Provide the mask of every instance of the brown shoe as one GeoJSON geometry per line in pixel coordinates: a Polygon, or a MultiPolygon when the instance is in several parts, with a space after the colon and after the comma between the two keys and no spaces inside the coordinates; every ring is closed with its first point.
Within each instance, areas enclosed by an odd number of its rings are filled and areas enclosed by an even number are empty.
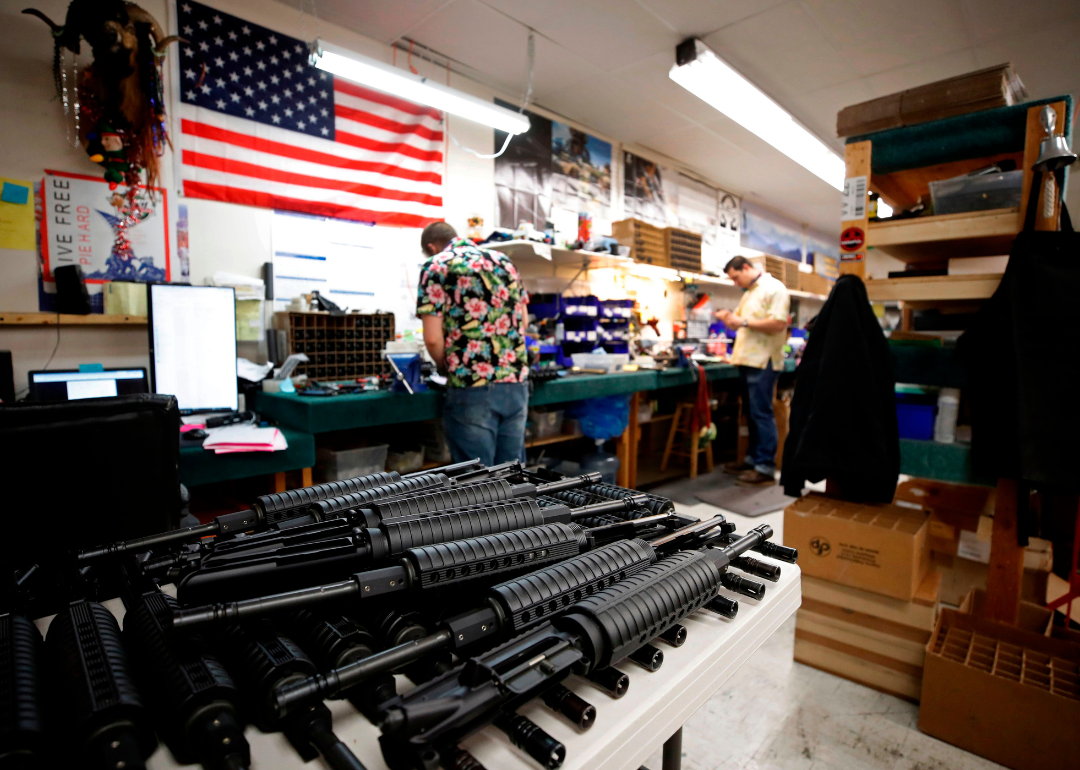
{"type": "Polygon", "coordinates": [[[762,487],[776,484],[774,476],[770,474],[765,474],[753,469],[739,475],[735,483],[740,486],[745,486],[762,487]]]}
{"type": "Polygon", "coordinates": [[[738,475],[754,469],[753,465],[744,461],[742,462],[731,462],[724,465],[722,469],[725,474],[738,475]]]}

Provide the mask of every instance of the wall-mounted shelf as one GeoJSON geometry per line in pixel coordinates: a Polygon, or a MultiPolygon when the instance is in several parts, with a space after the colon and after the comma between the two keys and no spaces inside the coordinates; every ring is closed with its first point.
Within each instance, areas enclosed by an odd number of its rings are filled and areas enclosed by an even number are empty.
{"type": "Polygon", "coordinates": [[[62,326],[145,326],[147,322],[147,316],[94,314],[84,315],[61,314],[38,312],[0,312],[0,325],[19,326],[54,326],[58,324],[62,326]]]}
{"type": "Polygon", "coordinates": [[[934,261],[958,257],[995,256],[1008,254],[1021,225],[1018,208],[992,210],[868,223],[867,245],[905,262],[934,261]]]}
{"type": "Polygon", "coordinates": [[[1002,274],[974,274],[970,275],[934,276],[886,279],[869,279],[865,282],[869,299],[873,301],[900,301],[914,305],[929,302],[936,305],[945,302],[984,300],[992,296],[998,287],[1002,278],[1002,274]]]}

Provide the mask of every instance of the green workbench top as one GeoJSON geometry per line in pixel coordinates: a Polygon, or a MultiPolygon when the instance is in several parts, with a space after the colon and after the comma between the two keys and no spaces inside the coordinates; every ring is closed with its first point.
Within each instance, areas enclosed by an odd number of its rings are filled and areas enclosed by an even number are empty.
{"type": "MultiPolygon", "coordinates": [[[[412,395],[387,391],[323,397],[261,393],[256,394],[255,407],[264,417],[295,429],[314,434],[340,430],[435,419],[441,415],[442,395],[434,390],[412,395]]],[[[568,375],[535,386],[529,405],[538,406],[564,403],[602,396],[621,395],[693,384],[695,375],[688,369],[670,369],[661,371],[645,370],[598,375],[568,375]]],[[[706,376],[711,381],[738,378],[738,368],[728,364],[710,364],[705,366],[706,376]]],[[[785,371],[794,370],[792,362],[785,362],[785,371]]]]}
{"type": "Polygon", "coordinates": [[[284,435],[288,445],[287,449],[275,452],[255,452],[216,454],[210,450],[204,450],[199,442],[182,442],[179,455],[180,481],[189,487],[218,482],[313,467],[315,463],[315,447],[314,436],[310,433],[282,427],[281,431],[284,435]]]}

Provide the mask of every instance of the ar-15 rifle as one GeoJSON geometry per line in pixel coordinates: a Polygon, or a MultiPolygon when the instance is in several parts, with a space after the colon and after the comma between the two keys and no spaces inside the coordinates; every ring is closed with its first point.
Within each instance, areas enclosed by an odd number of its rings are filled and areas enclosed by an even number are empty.
{"type": "Polygon", "coordinates": [[[180,640],[170,631],[171,614],[179,606],[175,600],[141,577],[130,565],[125,568],[125,591],[123,599],[126,610],[122,635],[133,670],[155,716],[159,734],[180,764],[199,762],[207,770],[245,770],[250,764],[250,751],[239,715],[240,694],[230,674],[201,637],[194,636],[180,640]]]}
{"type": "Polygon", "coordinates": [[[535,526],[597,515],[632,510],[637,501],[633,498],[574,510],[565,506],[542,508],[533,500],[521,500],[425,517],[388,520],[370,528],[351,527],[346,521],[318,528],[314,541],[307,530],[284,533],[253,548],[216,550],[178,581],[178,595],[183,605],[197,604],[212,599],[238,599],[308,586],[369,568],[385,559],[399,556],[411,548],[535,526]]]}
{"type": "MultiPolygon", "coordinates": [[[[257,598],[186,608],[174,613],[173,624],[176,629],[262,616],[287,610],[302,609],[338,600],[373,600],[404,592],[427,592],[482,578],[486,581],[508,574],[557,562],[616,539],[632,535],[670,518],[661,516],[644,518],[587,530],[574,523],[551,523],[499,532],[478,537],[407,548],[402,551],[398,564],[360,572],[338,582],[257,598]]],[[[420,519],[417,523],[426,524],[431,519],[420,519]]],[[[611,501],[612,506],[626,501],[611,501]]]]}
{"type": "Polygon", "coordinates": [[[307,677],[317,671],[314,663],[295,642],[263,623],[230,626],[223,631],[219,640],[219,648],[229,667],[240,681],[247,712],[258,727],[265,732],[281,731],[305,762],[314,760],[320,753],[333,770],[365,770],[363,765],[332,731],[332,719],[328,708],[321,703],[289,715],[285,720],[279,720],[265,708],[266,698],[273,689],[295,679],[307,677]]]}
{"type": "MultiPolygon", "coordinates": [[[[320,499],[384,486],[402,481],[398,473],[378,473],[368,476],[324,484],[258,498],[252,508],[219,516],[209,523],[110,544],[79,552],[76,559],[81,562],[132,552],[140,552],[163,546],[173,546],[196,541],[204,537],[225,535],[265,527],[292,517],[297,507],[307,506],[320,499]]],[[[441,474],[432,474],[411,480],[405,487],[418,489],[447,483],[449,478],[441,474]]]]}
{"type": "Polygon", "coordinates": [[[58,721],[67,731],[64,747],[68,753],[64,766],[94,768],[98,770],[140,770],[157,745],[150,714],[134,681],[117,621],[107,608],[96,602],[80,600],[71,603],[60,610],[49,626],[45,647],[50,679],[50,701],[57,707],[58,721]]]}
{"type": "MultiPolygon", "coordinates": [[[[641,539],[621,540],[492,587],[481,605],[442,621],[433,634],[371,655],[342,667],[330,669],[307,680],[291,684],[273,693],[274,705],[279,713],[285,713],[306,703],[334,697],[368,679],[390,673],[434,653],[450,650],[461,657],[518,635],[568,608],[572,604],[636,573],[657,561],[661,553],[689,547],[707,547],[711,531],[728,525],[722,515],[678,530],[651,543],[641,539]]],[[[564,693],[557,710],[569,708],[579,721],[590,713],[578,698],[567,698],[564,693]]],[[[625,692],[625,687],[607,673],[599,677],[597,684],[610,693],[625,692]]],[[[745,591],[748,581],[732,574],[727,580],[735,591],[745,591]]],[[[738,608],[737,601],[723,607],[725,616],[733,618],[738,608]]],[[[755,585],[750,589],[757,599],[762,595],[755,585]]],[[[675,643],[680,635],[677,630],[670,640],[675,643]]]]}
{"type": "Polygon", "coordinates": [[[35,565],[16,577],[14,590],[11,595],[14,606],[8,607],[8,612],[0,613],[0,766],[31,770],[44,770],[49,764],[49,748],[44,715],[45,710],[44,689],[42,674],[42,638],[37,628],[24,614],[23,591],[37,569],[35,565]]]}
{"type": "Polygon", "coordinates": [[[509,730],[513,740],[546,768],[559,767],[566,749],[536,726],[525,724],[512,712],[532,698],[542,696],[572,673],[587,675],[627,659],[656,660],[648,641],[667,632],[695,610],[714,608],[724,572],[734,557],[771,536],[771,529],[764,524],[726,548],[677,553],[645,568],[622,581],[579,602],[557,617],[481,656],[469,660],[454,671],[383,704],[380,742],[386,763],[396,770],[435,770],[442,756],[460,755],[456,743],[490,722],[509,730]]]}

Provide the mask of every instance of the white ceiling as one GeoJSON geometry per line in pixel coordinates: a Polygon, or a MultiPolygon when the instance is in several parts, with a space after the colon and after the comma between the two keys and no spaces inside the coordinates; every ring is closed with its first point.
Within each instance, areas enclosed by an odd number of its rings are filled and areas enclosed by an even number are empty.
{"type": "MultiPolygon", "coordinates": [[[[1080,93],[1080,3],[1075,0],[882,0],[414,0],[319,0],[318,16],[386,43],[409,38],[456,62],[460,72],[511,94],[521,93],[525,85],[527,28],[536,30],[535,103],[621,141],[643,145],[681,161],[731,191],[764,204],[829,234],[838,226],[839,196],[835,190],[671,81],[667,76],[677,43],[692,35],[700,38],[840,153],[844,143],[835,137],[835,116],[844,106],[1010,60],[1033,98],[1080,93]]],[[[1073,183],[1070,198],[1080,209],[1080,184],[1073,183]]]]}

